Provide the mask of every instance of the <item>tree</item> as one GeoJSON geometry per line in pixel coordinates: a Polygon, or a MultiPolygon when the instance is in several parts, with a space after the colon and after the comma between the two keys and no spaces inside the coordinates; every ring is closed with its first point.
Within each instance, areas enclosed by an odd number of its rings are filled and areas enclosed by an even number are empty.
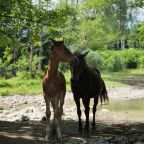
{"type": "Polygon", "coordinates": [[[53,36],[51,32],[52,31],[45,32],[44,34],[43,29],[47,29],[53,28],[54,29],[60,27],[64,27],[66,19],[71,13],[71,9],[69,7],[61,8],[49,8],[48,4],[51,1],[47,0],[39,1],[39,3],[34,4],[32,0],[26,0],[28,1],[23,0],[19,1],[14,0],[6,1],[2,0],[0,3],[0,13],[1,11],[0,19],[0,23],[2,27],[0,28],[0,32],[2,36],[1,40],[4,42],[0,44],[0,48],[3,50],[0,52],[0,56],[3,57],[3,53],[6,49],[6,47],[9,47],[11,51],[9,52],[13,54],[13,61],[12,59],[11,63],[13,66],[13,75],[16,75],[16,62],[20,57],[24,56],[24,57],[29,55],[29,68],[31,72],[32,73],[33,73],[33,69],[32,71],[33,65],[33,56],[37,56],[39,60],[38,64],[39,69],[43,68],[42,67],[42,63],[43,49],[42,45],[43,43],[43,35],[49,35],[49,37],[53,36]],[[25,51],[25,56],[20,52],[25,51]]]}

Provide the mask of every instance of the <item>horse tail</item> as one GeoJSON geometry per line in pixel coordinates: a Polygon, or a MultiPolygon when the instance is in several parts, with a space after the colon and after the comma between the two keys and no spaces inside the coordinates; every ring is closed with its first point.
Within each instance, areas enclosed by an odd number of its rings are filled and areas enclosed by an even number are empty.
{"type": "Polygon", "coordinates": [[[109,100],[106,88],[104,81],[102,80],[103,87],[102,91],[100,95],[100,100],[102,105],[104,101],[105,104],[105,102],[109,102],[109,100]]]}

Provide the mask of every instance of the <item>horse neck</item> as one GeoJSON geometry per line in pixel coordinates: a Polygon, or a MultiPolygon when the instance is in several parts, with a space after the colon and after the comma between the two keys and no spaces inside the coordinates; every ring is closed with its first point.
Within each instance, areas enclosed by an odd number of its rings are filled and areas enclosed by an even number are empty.
{"type": "Polygon", "coordinates": [[[82,71],[83,71],[81,75],[81,80],[84,80],[85,76],[88,77],[86,75],[88,74],[89,68],[86,64],[82,66],[82,71]]]}
{"type": "Polygon", "coordinates": [[[47,71],[47,74],[49,78],[52,78],[57,76],[58,70],[59,61],[56,56],[51,55],[50,58],[47,71]]]}

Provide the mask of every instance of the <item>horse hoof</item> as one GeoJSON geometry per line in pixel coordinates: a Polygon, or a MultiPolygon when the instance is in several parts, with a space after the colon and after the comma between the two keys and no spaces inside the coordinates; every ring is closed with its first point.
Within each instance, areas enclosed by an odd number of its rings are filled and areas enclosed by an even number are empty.
{"type": "Polygon", "coordinates": [[[45,141],[49,142],[47,143],[49,144],[51,141],[46,135],[45,140],[45,141]]]}
{"type": "Polygon", "coordinates": [[[58,139],[59,143],[62,144],[63,143],[63,139],[62,136],[59,138],[58,139]]]}
{"type": "Polygon", "coordinates": [[[51,132],[52,136],[55,136],[57,133],[55,128],[53,128],[51,132]]]}
{"type": "Polygon", "coordinates": [[[84,133],[87,134],[89,133],[89,128],[84,128],[84,133]]]}
{"type": "Polygon", "coordinates": [[[97,127],[92,127],[92,131],[94,131],[96,128],[97,127]]]}
{"type": "Polygon", "coordinates": [[[82,134],[83,133],[83,129],[79,129],[79,133],[82,134]]]}

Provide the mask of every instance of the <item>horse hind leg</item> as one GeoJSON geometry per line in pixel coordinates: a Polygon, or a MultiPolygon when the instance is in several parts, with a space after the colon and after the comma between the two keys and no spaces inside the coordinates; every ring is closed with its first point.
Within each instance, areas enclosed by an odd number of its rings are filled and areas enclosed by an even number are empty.
{"type": "MultiPolygon", "coordinates": [[[[56,120],[55,115],[54,115],[52,127],[52,136],[55,136],[56,134],[56,120]]],[[[53,111],[55,111],[55,103],[54,102],[52,103],[53,111]]]]}
{"type": "Polygon", "coordinates": [[[82,133],[83,132],[81,118],[81,114],[80,103],[80,99],[75,97],[74,98],[77,108],[77,113],[79,120],[79,126],[78,124],[79,129],[79,133],[82,133]]]}
{"type": "Polygon", "coordinates": [[[62,138],[61,125],[61,117],[63,113],[63,109],[64,99],[64,94],[62,95],[61,93],[60,100],[56,99],[55,102],[55,104],[54,115],[57,128],[58,139],[62,142],[62,138]],[[59,103],[60,101],[60,105],[59,107],[59,103]]]}
{"type": "MultiPolygon", "coordinates": [[[[52,103],[52,105],[54,113],[53,125],[52,128],[53,126],[52,130],[52,134],[53,136],[57,134],[55,133],[61,133],[59,131],[61,130],[56,130],[59,128],[56,129],[57,126],[58,128],[58,122],[61,116],[62,116],[63,110],[63,106],[62,108],[64,101],[60,96],[60,101],[57,99],[55,99],[52,103]],[[60,103],[60,108],[59,105],[59,101],[60,103]]],[[[59,135],[58,137],[60,137],[59,135]]]]}
{"type": "Polygon", "coordinates": [[[65,91],[61,93],[60,100],[59,113],[60,111],[60,119],[62,116],[63,112],[63,108],[65,96],[65,91]]]}
{"type": "Polygon", "coordinates": [[[95,116],[97,108],[98,101],[98,97],[97,97],[95,98],[94,99],[93,112],[93,118],[92,127],[94,130],[95,126],[95,116]]]}
{"type": "Polygon", "coordinates": [[[89,112],[90,108],[89,107],[90,99],[82,99],[85,109],[86,121],[84,131],[87,133],[89,133],[89,112]]]}

